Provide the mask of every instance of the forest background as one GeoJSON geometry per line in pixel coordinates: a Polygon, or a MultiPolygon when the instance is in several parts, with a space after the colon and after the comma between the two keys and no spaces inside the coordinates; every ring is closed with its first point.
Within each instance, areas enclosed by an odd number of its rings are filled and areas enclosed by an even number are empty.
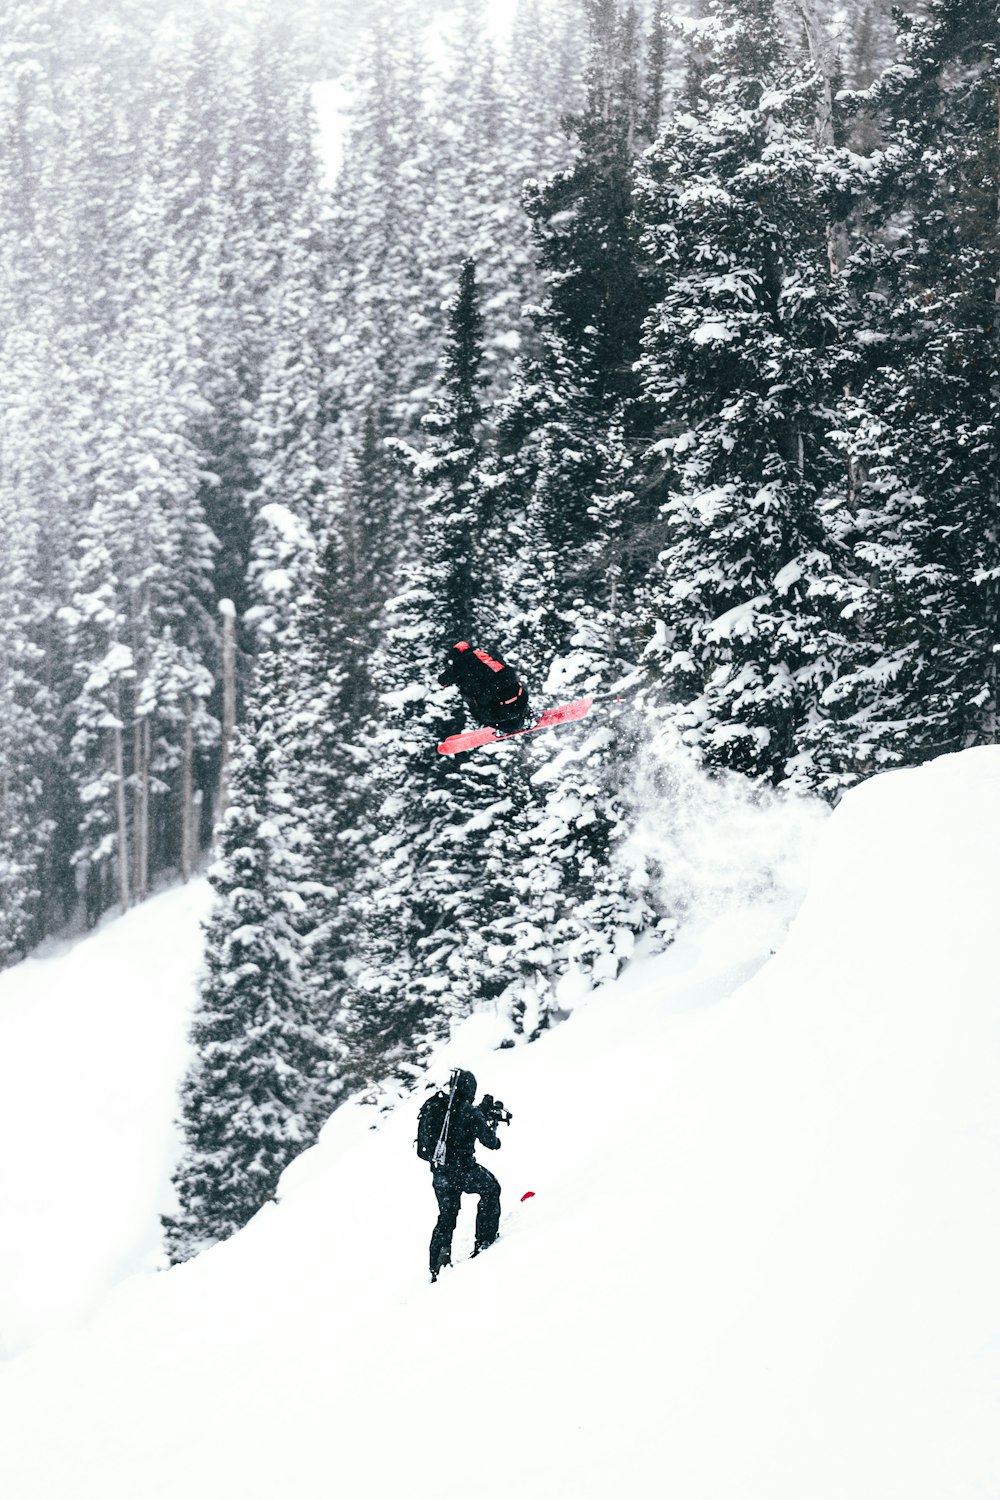
{"type": "Polygon", "coordinates": [[[510,1040],[537,1035],[583,987],[616,974],[637,943],[668,944],[685,912],[685,882],[645,835],[650,819],[683,819],[677,744],[715,775],[747,778],[762,796],[837,795],[860,777],[997,737],[1000,424],[1000,71],[995,4],[944,0],[893,22],[881,0],[717,0],[668,14],[658,0],[522,0],[499,37],[484,2],[267,5],[5,0],[0,98],[0,961],[13,962],[47,934],[142,899],[159,879],[192,873],[217,830],[205,979],[182,1106],[187,1145],[166,1242],[178,1260],[245,1223],[337,1104],[363,1087],[406,1087],[435,1037],[483,1004],[508,1017],[510,1040]],[[447,645],[466,635],[516,664],[540,704],[590,691],[596,706],[580,728],[450,760],[433,747],[462,721],[451,694],[435,686],[447,645]],[[330,184],[317,151],[312,85],[334,76],[347,103],[340,168],[330,184]]]}

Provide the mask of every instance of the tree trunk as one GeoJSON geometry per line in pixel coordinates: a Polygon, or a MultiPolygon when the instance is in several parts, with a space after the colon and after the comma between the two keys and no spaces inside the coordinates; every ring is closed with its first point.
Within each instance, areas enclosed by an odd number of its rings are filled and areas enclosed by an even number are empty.
{"type": "Polygon", "coordinates": [[[127,813],[124,762],[123,731],[121,724],[117,723],[112,731],[114,764],[116,783],[117,820],[118,828],[118,877],[120,905],[123,912],[128,910],[130,901],[129,852],[127,832],[127,813]]]}
{"type": "Polygon", "coordinates": [[[185,882],[190,879],[194,866],[195,848],[194,829],[193,778],[193,705],[189,695],[185,703],[185,723],[183,749],[182,785],[181,793],[182,803],[181,873],[185,882]]]}
{"type": "Polygon", "coordinates": [[[149,773],[150,751],[150,721],[148,716],[136,722],[133,733],[135,773],[135,892],[138,902],[146,898],[149,886],[149,812],[150,794],[149,773]]]}
{"type": "Polygon", "coordinates": [[[222,600],[219,607],[223,620],[222,651],[223,690],[223,707],[220,774],[216,825],[220,824],[227,806],[230,762],[236,714],[235,646],[235,609],[230,600],[222,600]]]}
{"type": "Polygon", "coordinates": [[[617,659],[618,645],[619,579],[621,568],[617,562],[612,565],[610,572],[610,589],[607,646],[609,668],[614,672],[614,665],[617,659]]]}
{"type": "MultiPolygon", "coordinates": [[[[834,65],[816,8],[815,0],[794,0],[803,23],[812,64],[821,80],[815,115],[815,130],[817,145],[830,151],[834,149],[833,88],[834,65]]],[[[846,225],[841,220],[827,225],[827,253],[831,273],[836,276],[840,274],[846,261],[848,249],[846,225]]]]}

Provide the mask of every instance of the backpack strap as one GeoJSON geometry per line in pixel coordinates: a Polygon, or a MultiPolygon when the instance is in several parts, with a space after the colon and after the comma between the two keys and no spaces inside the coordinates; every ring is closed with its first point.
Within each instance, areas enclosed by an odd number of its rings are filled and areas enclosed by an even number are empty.
{"type": "Polygon", "coordinates": [[[498,673],[504,670],[504,664],[491,657],[483,650],[478,648],[474,650],[473,655],[482,663],[493,672],[498,673]]]}
{"type": "Polygon", "coordinates": [[[447,1108],[438,1139],[432,1157],[432,1167],[441,1168],[446,1164],[448,1135],[451,1115],[456,1093],[459,1070],[455,1069],[452,1074],[450,1093],[447,1108]]]}

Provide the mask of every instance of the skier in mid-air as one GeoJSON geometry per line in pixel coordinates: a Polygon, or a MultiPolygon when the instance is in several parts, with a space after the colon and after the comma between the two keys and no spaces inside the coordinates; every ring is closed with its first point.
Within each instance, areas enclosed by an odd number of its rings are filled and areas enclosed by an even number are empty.
{"type": "Polygon", "coordinates": [[[509,1114],[487,1094],[478,1106],[473,1103],[477,1085],[475,1076],[466,1070],[456,1070],[453,1075],[446,1116],[435,1133],[434,1149],[428,1156],[439,1213],[430,1244],[430,1269],[432,1281],[436,1281],[441,1269],[451,1264],[452,1241],[463,1193],[477,1195],[479,1199],[476,1221],[474,1254],[478,1254],[494,1242],[498,1236],[500,1216],[500,1186],[496,1178],[474,1158],[477,1141],[492,1151],[500,1148],[500,1142],[494,1125],[502,1120],[509,1122],[509,1114]]]}
{"type": "Polygon", "coordinates": [[[439,754],[451,755],[494,743],[509,736],[550,729],[579,720],[586,716],[594,700],[590,695],[545,709],[540,715],[531,717],[527,691],[514,669],[483,650],[463,640],[451,647],[448,665],[437,681],[443,686],[457,686],[471,713],[482,727],[451,734],[437,746],[439,754]]]}
{"type": "Polygon", "coordinates": [[[456,686],[476,720],[481,724],[507,733],[521,729],[529,714],[528,694],[514,669],[466,641],[458,641],[451,649],[448,665],[438,680],[441,686],[456,686]]]}

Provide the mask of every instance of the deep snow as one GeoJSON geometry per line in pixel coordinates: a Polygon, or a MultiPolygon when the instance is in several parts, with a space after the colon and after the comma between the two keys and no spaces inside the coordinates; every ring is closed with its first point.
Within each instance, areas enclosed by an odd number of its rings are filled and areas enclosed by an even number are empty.
{"type": "Polygon", "coordinates": [[[179,1148],[174,1126],[178,1081],[189,1057],[186,1036],[202,947],[200,925],[210,894],[206,880],[162,893],[119,919],[107,919],[91,937],[75,944],[51,942],[38,954],[0,976],[0,1359],[19,1351],[46,1331],[72,1324],[91,1311],[110,1286],[126,1276],[161,1263],[159,1214],[170,1205],[169,1179],[179,1148]]]}
{"type": "Polygon", "coordinates": [[[54,1336],[0,1370],[0,1492],[14,1500],[156,1500],[163,1495],[248,1500],[308,1494],[427,1497],[460,1485],[483,1499],[667,1494],[680,1500],[980,1500],[1000,1494],[1000,1206],[999,1016],[993,935],[1000,892],[1000,751],[991,748],[876,778],[851,794],[824,827],[808,897],[775,957],[758,965],[780,922],[760,904],[702,915],[665,956],[641,959],[534,1046],[498,1051],[488,1017],[470,1023],[436,1068],[460,1060],[515,1112],[495,1166],[508,1210],[500,1243],[429,1286],[424,1265],[434,1206],[425,1169],[412,1152],[415,1101],[384,1116],[365,1105],[343,1110],[284,1177],[281,1199],[232,1240],[173,1272],[128,1280],[83,1330],[54,1336]]]}

